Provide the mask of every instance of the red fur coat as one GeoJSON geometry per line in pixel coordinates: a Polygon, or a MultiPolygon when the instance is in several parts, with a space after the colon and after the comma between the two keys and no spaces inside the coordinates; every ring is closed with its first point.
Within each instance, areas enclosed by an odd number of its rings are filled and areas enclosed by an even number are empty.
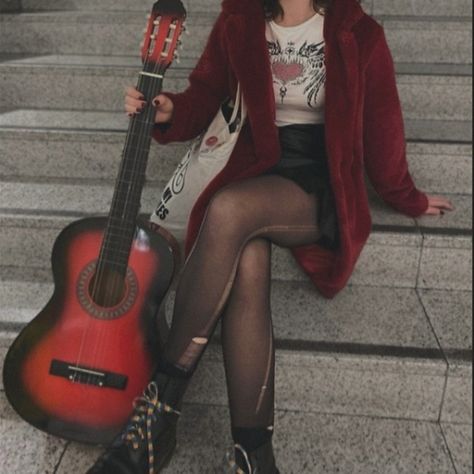
{"type": "MultiPolygon", "coordinates": [[[[315,244],[291,248],[292,255],[324,297],[332,298],[346,285],[361,251],[369,236],[372,224],[364,175],[364,168],[375,190],[385,202],[400,212],[412,217],[422,215],[429,205],[426,194],[416,188],[408,170],[403,121],[392,58],[382,26],[362,10],[357,0],[333,0],[332,7],[326,12],[324,26],[326,77],[325,90],[325,131],[331,183],[335,198],[340,232],[340,248],[334,252],[315,244]]],[[[188,89],[180,93],[163,92],[175,102],[172,124],[157,125],[153,137],[161,144],[192,139],[210,124],[225,96],[236,94],[237,79],[240,83],[248,109],[248,126],[243,128],[226,167],[211,181],[196,201],[190,216],[185,244],[185,255],[189,254],[199,229],[208,202],[217,190],[230,182],[257,175],[277,162],[280,154],[278,132],[275,123],[275,103],[269,53],[267,49],[263,8],[261,0],[223,0],[220,14],[213,28],[204,51],[190,77],[188,89]]]]}

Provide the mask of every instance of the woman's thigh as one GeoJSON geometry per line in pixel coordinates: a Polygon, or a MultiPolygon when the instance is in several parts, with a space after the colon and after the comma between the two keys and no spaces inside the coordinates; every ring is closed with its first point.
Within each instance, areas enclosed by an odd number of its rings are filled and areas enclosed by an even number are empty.
{"type": "Polygon", "coordinates": [[[230,235],[244,234],[246,241],[258,236],[267,238],[277,245],[288,247],[307,244],[317,240],[320,234],[317,219],[318,206],[317,197],[314,193],[308,193],[292,180],[278,175],[263,175],[244,179],[228,184],[215,193],[208,207],[205,220],[216,232],[230,235]]]}

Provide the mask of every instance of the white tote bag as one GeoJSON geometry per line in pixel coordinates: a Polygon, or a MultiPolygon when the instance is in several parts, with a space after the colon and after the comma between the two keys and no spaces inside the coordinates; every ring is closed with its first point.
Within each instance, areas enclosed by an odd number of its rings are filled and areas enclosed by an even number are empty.
{"type": "Polygon", "coordinates": [[[150,220],[171,232],[183,248],[188,222],[192,207],[199,196],[209,183],[225,166],[232,152],[247,115],[246,109],[239,82],[236,95],[235,104],[230,97],[222,103],[215,117],[207,129],[194,139],[189,149],[178,165],[163,191],[157,209],[152,213],[150,220]],[[224,107],[234,105],[230,119],[227,121],[223,112],[224,107]]]}

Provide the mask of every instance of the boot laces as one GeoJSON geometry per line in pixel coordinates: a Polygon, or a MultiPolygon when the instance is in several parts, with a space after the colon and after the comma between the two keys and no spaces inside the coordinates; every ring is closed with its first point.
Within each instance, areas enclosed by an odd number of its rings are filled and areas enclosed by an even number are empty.
{"type": "MultiPolygon", "coordinates": [[[[246,474],[237,464],[235,460],[234,450],[228,450],[225,456],[225,460],[227,464],[227,469],[226,474],[246,474]]],[[[258,474],[257,470],[253,471],[248,455],[245,450],[239,443],[234,444],[234,448],[239,449],[242,453],[247,465],[248,474],[258,474]]]]}
{"type": "Polygon", "coordinates": [[[154,474],[154,452],[152,434],[152,421],[156,421],[156,415],[160,412],[173,412],[179,415],[182,413],[169,405],[160,401],[158,397],[158,388],[155,381],[151,381],[146,388],[141,396],[135,398],[133,402],[134,411],[129,423],[122,434],[122,439],[135,450],[139,449],[142,442],[146,440],[148,455],[149,474],[154,474]]]}

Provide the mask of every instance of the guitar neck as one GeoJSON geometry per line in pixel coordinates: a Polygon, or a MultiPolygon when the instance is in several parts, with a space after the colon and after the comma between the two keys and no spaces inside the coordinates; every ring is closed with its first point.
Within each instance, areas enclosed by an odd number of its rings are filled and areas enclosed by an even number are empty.
{"type": "Polygon", "coordinates": [[[144,96],[147,104],[143,111],[135,115],[130,119],[117,180],[108,219],[108,223],[101,250],[99,262],[118,271],[124,275],[126,270],[131,247],[136,227],[136,219],[140,209],[141,197],[146,177],[146,171],[151,141],[151,133],[155,124],[156,109],[151,103],[153,98],[161,92],[163,79],[161,75],[149,73],[145,69],[139,76],[137,88],[144,96]]]}

